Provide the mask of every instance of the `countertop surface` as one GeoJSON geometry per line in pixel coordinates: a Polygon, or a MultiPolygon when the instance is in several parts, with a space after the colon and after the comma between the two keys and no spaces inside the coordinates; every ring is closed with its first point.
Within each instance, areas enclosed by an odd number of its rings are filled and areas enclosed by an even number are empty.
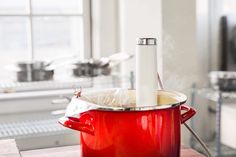
{"type": "MultiPolygon", "coordinates": [[[[71,146],[59,147],[53,148],[41,149],[25,151],[18,151],[17,146],[15,142],[16,141],[12,139],[10,140],[1,140],[0,143],[0,157],[69,157],[80,157],[80,149],[79,145],[71,146]]],[[[203,157],[203,156],[192,149],[184,147],[182,147],[181,152],[181,157],[203,157]]]]}

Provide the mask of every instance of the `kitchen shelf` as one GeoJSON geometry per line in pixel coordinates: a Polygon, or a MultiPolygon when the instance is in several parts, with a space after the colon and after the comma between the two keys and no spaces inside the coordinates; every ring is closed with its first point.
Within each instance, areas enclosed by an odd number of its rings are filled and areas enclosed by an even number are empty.
{"type": "Polygon", "coordinates": [[[39,149],[41,148],[52,147],[68,145],[79,144],[79,136],[78,132],[68,129],[59,124],[58,121],[59,117],[61,117],[65,114],[54,115],[51,113],[55,110],[49,111],[39,111],[27,113],[21,113],[9,114],[5,115],[0,113],[0,140],[5,139],[15,139],[17,143],[20,150],[39,149]]]}
{"type": "MultiPolygon", "coordinates": [[[[236,150],[225,145],[221,144],[221,108],[223,103],[226,102],[235,102],[236,98],[236,92],[228,92],[217,90],[215,90],[211,88],[205,88],[199,89],[193,88],[192,93],[192,104],[194,104],[195,99],[196,95],[198,95],[212,101],[216,102],[216,122],[215,139],[212,141],[207,141],[206,143],[210,150],[212,154],[213,155],[217,157],[235,157],[236,155],[236,150]]],[[[200,151],[201,149],[199,145],[194,143],[190,145],[194,146],[193,147],[200,151]]],[[[191,122],[191,126],[194,127],[193,120],[191,122]]]]}
{"type": "Polygon", "coordinates": [[[38,120],[34,120],[22,121],[6,123],[0,123],[0,139],[13,138],[15,139],[35,136],[48,135],[59,134],[68,132],[68,130],[57,123],[58,119],[40,119],[38,120]]]}
{"type": "Polygon", "coordinates": [[[53,90],[70,89],[74,89],[82,87],[83,88],[99,87],[100,86],[105,87],[103,86],[110,87],[118,86],[121,84],[125,84],[125,83],[130,85],[133,81],[132,79],[131,81],[131,76],[122,76],[118,73],[114,73],[114,74],[108,76],[88,77],[74,78],[63,80],[54,80],[46,81],[26,82],[1,82],[0,85],[0,94],[22,92],[43,91],[48,90],[46,91],[53,90]]]}

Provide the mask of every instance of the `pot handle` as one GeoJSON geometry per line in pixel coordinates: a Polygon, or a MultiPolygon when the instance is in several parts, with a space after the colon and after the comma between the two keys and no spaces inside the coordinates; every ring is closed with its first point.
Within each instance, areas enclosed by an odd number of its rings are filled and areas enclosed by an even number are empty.
{"type": "Polygon", "coordinates": [[[82,114],[79,118],[73,117],[63,117],[58,120],[59,123],[64,126],[71,129],[84,132],[89,134],[94,135],[94,125],[93,121],[94,121],[92,116],[89,114],[86,113],[82,114]]]}
{"type": "Polygon", "coordinates": [[[187,105],[181,105],[180,108],[180,110],[185,110],[186,112],[182,114],[181,115],[181,123],[183,124],[184,123],[193,116],[195,115],[196,111],[195,109],[187,105]]]}

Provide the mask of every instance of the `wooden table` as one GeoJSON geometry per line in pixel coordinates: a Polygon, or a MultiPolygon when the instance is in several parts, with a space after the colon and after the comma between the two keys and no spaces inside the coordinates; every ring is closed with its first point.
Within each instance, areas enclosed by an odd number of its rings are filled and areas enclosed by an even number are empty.
{"type": "MultiPolygon", "coordinates": [[[[78,145],[72,146],[59,147],[53,148],[41,149],[25,151],[18,151],[16,144],[14,140],[1,140],[0,143],[0,157],[80,157],[80,148],[78,145]]],[[[183,147],[181,150],[181,157],[202,157],[204,156],[200,154],[193,150],[189,148],[183,147]]]]}

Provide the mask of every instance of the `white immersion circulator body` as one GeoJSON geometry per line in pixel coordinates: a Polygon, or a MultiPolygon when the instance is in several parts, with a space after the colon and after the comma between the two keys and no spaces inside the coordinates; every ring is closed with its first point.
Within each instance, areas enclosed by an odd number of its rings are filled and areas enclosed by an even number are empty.
{"type": "Polygon", "coordinates": [[[156,39],[154,38],[140,38],[137,40],[136,51],[136,107],[152,106],[157,105],[157,54],[156,39]]]}

